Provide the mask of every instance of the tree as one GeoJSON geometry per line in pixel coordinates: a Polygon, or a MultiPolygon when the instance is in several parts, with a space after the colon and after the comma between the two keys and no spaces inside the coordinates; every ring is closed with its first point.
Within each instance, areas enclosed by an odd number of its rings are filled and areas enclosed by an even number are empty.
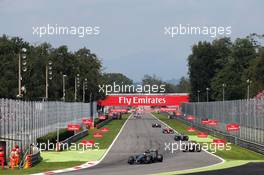
{"type": "MultiPolygon", "coordinates": [[[[152,85],[150,86],[157,85],[159,88],[162,85],[166,85],[164,86],[165,90],[165,93],[173,93],[177,92],[177,88],[176,85],[162,81],[160,78],[155,75],[145,75],[142,80],[142,83],[140,84],[145,85],[152,85]]],[[[160,92],[160,89],[159,90],[160,92]]]]}
{"type": "Polygon", "coordinates": [[[130,79],[126,76],[120,73],[104,73],[102,78],[102,82],[105,84],[109,84],[113,85],[114,83],[120,85],[131,85],[133,84],[133,80],[130,79]]]}
{"type": "Polygon", "coordinates": [[[190,93],[191,88],[189,79],[188,79],[185,77],[181,77],[180,82],[177,84],[176,89],[178,90],[175,90],[179,93],[190,93]]]}
{"type": "MultiPolygon", "coordinates": [[[[1,58],[0,71],[1,75],[0,80],[0,98],[16,98],[18,91],[18,54],[22,47],[27,47],[27,66],[28,70],[23,74],[22,85],[26,85],[27,93],[23,95],[23,99],[32,100],[41,100],[45,95],[45,72],[46,66],[49,60],[53,62],[52,66],[53,70],[52,80],[49,80],[49,100],[61,100],[62,96],[62,76],[67,74],[66,81],[66,101],[74,101],[75,82],[75,78],[78,73],[80,76],[80,86],[87,78],[86,101],[89,101],[88,96],[92,95],[92,100],[96,100],[101,97],[98,93],[98,86],[101,80],[102,76],[101,70],[102,66],[101,62],[95,54],[90,53],[90,49],[82,48],[75,52],[70,52],[66,46],[61,46],[57,48],[53,48],[49,43],[43,43],[37,46],[31,45],[20,38],[16,37],[10,38],[4,35],[0,39],[0,60],[1,58]]],[[[82,85],[78,89],[78,101],[80,101],[82,96],[82,85]]]]}
{"type": "Polygon", "coordinates": [[[192,54],[188,57],[189,77],[190,77],[191,89],[190,100],[192,101],[196,101],[197,99],[197,91],[200,91],[201,93],[200,97],[201,101],[205,101],[206,99],[206,94],[205,92],[206,88],[212,88],[210,87],[210,83],[211,79],[215,76],[217,66],[216,65],[216,53],[211,43],[207,42],[203,41],[205,42],[200,42],[192,47],[192,54]]]}

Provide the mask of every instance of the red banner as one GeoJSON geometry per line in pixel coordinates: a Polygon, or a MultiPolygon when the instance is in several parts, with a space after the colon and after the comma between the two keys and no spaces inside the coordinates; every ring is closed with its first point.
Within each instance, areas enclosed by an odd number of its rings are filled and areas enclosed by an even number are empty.
{"type": "Polygon", "coordinates": [[[85,145],[89,145],[87,146],[92,145],[90,146],[94,145],[94,140],[82,140],[81,143],[85,145]]]}
{"type": "Polygon", "coordinates": [[[226,130],[229,131],[238,131],[240,128],[239,124],[233,123],[229,123],[231,124],[226,124],[226,130]]]}
{"type": "Polygon", "coordinates": [[[211,126],[217,126],[219,121],[217,120],[208,120],[208,125],[211,126]]]}
{"type": "Polygon", "coordinates": [[[92,122],[94,122],[90,119],[82,119],[82,123],[85,125],[92,125],[92,122]]]}
{"type": "Polygon", "coordinates": [[[191,127],[186,129],[188,130],[186,131],[191,132],[195,132],[197,130],[195,128],[191,127]]]}
{"type": "Polygon", "coordinates": [[[132,113],[135,112],[135,109],[130,109],[132,110],[128,110],[128,113],[132,113]]]}
{"type": "Polygon", "coordinates": [[[163,112],[175,112],[179,110],[175,108],[174,108],[161,108],[160,111],[163,112]]]}
{"type": "Polygon", "coordinates": [[[204,125],[208,124],[209,120],[207,119],[203,120],[200,122],[204,125]]]}
{"type": "Polygon", "coordinates": [[[108,132],[109,130],[109,128],[104,127],[100,129],[102,132],[108,132]]]}
{"type": "Polygon", "coordinates": [[[116,112],[125,112],[123,113],[127,112],[127,109],[111,109],[112,114],[113,113],[116,112]]]}
{"type": "Polygon", "coordinates": [[[189,102],[189,96],[185,94],[183,95],[179,94],[181,95],[122,95],[118,96],[118,95],[107,96],[104,100],[99,100],[98,103],[99,105],[104,106],[179,106],[181,103],[185,102],[189,102]]]}
{"type": "Polygon", "coordinates": [[[182,115],[181,112],[177,111],[179,112],[176,112],[176,116],[178,116],[182,115]]]}
{"type": "Polygon", "coordinates": [[[199,132],[197,135],[197,137],[202,138],[207,138],[208,136],[208,134],[204,132],[199,132]]]}
{"type": "Polygon", "coordinates": [[[105,120],[106,118],[106,116],[102,115],[100,116],[99,117],[100,120],[105,120]]]}
{"type": "Polygon", "coordinates": [[[68,124],[67,129],[69,131],[79,131],[81,126],[78,124],[68,124]]]}
{"type": "Polygon", "coordinates": [[[103,136],[103,134],[99,132],[94,132],[93,135],[94,138],[102,138],[103,136]]]}
{"type": "Polygon", "coordinates": [[[195,116],[191,115],[188,115],[187,118],[187,120],[195,120],[195,116]]]}
{"type": "Polygon", "coordinates": [[[226,142],[226,140],[222,139],[213,139],[213,143],[220,144],[225,144],[226,142]]]}

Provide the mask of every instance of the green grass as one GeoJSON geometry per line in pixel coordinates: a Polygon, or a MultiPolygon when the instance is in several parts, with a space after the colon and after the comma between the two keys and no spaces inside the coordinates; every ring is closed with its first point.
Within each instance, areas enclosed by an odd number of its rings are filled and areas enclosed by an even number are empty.
{"type": "Polygon", "coordinates": [[[231,144],[231,150],[229,151],[223,151],[217,150],[217,152],[215,154],[223,158],[223,159],[230,160],[264,160],[264,155],[260,154],[255,152],[241,147],[233,144],[231,144]]]}
{"type": "Polygon", "coordinates": [[[86,162],[79,161],[61,162],[45,162],[43,161],[41,162],[35,166],[29,169],[19,169],[17,168],[13,170],[9,169],[0,170],[0,175],[24,175],[36,173],[49,171],[54,170],[67,168],[77,166],[82,164],[86,162]]]}
{"type": "Polygon", "coordinates": [[[81,142],[81,140],[93,140],[96,142],[94,143],[99,143],[99,148],[102,149],[107,149],[109,147],[113,140],[116,136],[125,122],[129,116],[129,114],[126,114],[125,116],[124,114],[121,120],[114,120],[109,123],[103,127],[106,127],[110,129],[110,131],[103,133],[103,138],[93,138],[93,133],[96,132],[100,131],[100,128],[99,130],[97,129],[91,130],[89,133],[89,135],[82,139],[78,141],[77,143],[81,142]]]}
{"type": "Polygon", "coordinates": [[[102,157],[106,150],[107,149],[102,149],[96,150],[98,149],[93,149],[93,150],[75,151],[68,151],[56,152],[46,151],[41,153],[42,158],[43,156],[43,161],[46,162],[60,162],[77,161],[86,161],[84,162],[90,161],[94,161],[98,160],[102,157]]]}
{"type": "MultiPolygon", "coordinates": [[[[192,173],[203,172],[217,170],[228,168],[239,166],[243,165],[249,162],[250,161],[240,160],[233,161],[235,160],[231,161],[225,161],[224,163],[220,164],[213,165],[208,167],[203,167],[191,169],[179,171],[166,172],[162,173],[158,173],[155,175],[172,175],[187,174],[192,173]]],[[[206,174],[205,172],[204,174],[206,174]]]]}
{"type": "Polygon", "coordinates": [[[29,169],[19,169],[17,168],[13,170],[9,169],[1,170],[0,168],[0,175],[24,175],[28,174],[44,172],[48,171],[61,169],[68,168],[80,165],[93,160],[99,160],[103,156],[105,152],[112,142],[129,116],[129,114],[125,114],[127,115],[123,115],[122,120],[114,120],[104,126],[110,129],[109,131],[104,133],[104,138],[93,138],[93,132],[99,131],[98,129],[90,130],[89,135],[83,138],[76,142],[77,143],[81,142],[81,140],[93,140],[99,144],[100,149],[98,150],[73,151],[64,151],[60,152],[46,151],[41,153],[43,161],[33,167],[29,169]]]}
{"type": "MultiPolygon", "coordinates": [[[[231,150],[224,150],[222,151],[218,150],[213,154],[217,155],[226,160],[264,160],[264,155],[260,154],[255,152],[238,146],[233,144],[231,144],[231,150]]],[[[177,131],[181,133],[189,135],[190,139],[191,140],[192,140],[203,143],[206,142],[212,142],[212,138],[216,138],[211,135],[208,136],[208,138],[199,138],[195,136],[199,131],[198,129],[196,132],[188,132],[187,130],[190,126],[178,120],[172,119],[167,119],[169,118],[165,115],[156,113],[153,113],[154,115],[162,121],[169,125],[169,126],[173,128],[177,131]]]]}

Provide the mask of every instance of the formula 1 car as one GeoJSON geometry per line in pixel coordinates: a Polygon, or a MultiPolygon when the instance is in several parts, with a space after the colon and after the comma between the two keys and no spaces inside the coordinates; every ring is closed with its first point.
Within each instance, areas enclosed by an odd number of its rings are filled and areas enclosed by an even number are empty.
{"type": "Polygon", "coordinates": [[[194,141],[190,141],[188,142],[184,145],[183,146],[183,152],[201,152],[201,145],[198,143],[194,141]]]}
{"type": "Polygon", "coordinates": [[[154,128],[161,128],[161,124],[157,123],[153,123],[152,126],[154,128]]]}
{"type": "Polygon", "coordinates": [[[162,133],[167,134],[173,134],[174,133],[173,129],[169,128],[164,128],[162,131],[162,133]]]}
{"type": "Polygon", "coordinates": [[[128,164],[132,165],[133,164],[148,164],[158,162],[162,162],[163,160],[163,156],[162,154],[158,154],[158,150],[154,149],[150,150],[148,150],[141,154],[133,156],[130,156],[128,160],[128,164]]]}
{"type": "Polygon", "coordinates": [[[186,135],[178,134],[180,135],[175,135],[174,140],[177,141],[188,141],[189,139],[190,138],[186,135]]]}
{"type": "Polygon", "coordinates": [[[143,114],[141,113],[136,113],[138,112],[134,113],[134,118],[138,119],[142,118],[143,114]]]}

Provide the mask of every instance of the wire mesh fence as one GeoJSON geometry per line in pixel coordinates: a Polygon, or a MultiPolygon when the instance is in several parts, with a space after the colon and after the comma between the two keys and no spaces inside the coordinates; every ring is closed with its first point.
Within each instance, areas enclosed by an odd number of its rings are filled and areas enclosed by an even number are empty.
{"type": "Polygon", "coordinates": [[[97,118],[96,101],[92,105],[89,103],[85,103],[49,102],[25,101],[5,99],[0,99],[0,141],[5,141],[7,146],[7,154],[14,145],[19,145],[23,152],[31,143],[36,143],[36,139],[47,134],[51,132],[55,132],[59,128],[67,128],[68,123],[81,123],[82,118],[91,118],[91,110],[94,117],[97,118]]]}
{"type": "Polygon", "coordinates": [[[202,120],[209,119],[217,120],[219,125],[213,126],[204,125],[204,127],[222,132],[223,133],[234,136],[237,138],[243,139],[255,143],[264,144],[264,100],[252,99],[250,100],[223,101],[211,102],[206,102],[186,103],[182,104],[182,112],[187,115],[191,115],[195,116],[195,120],[189,121],[194,125],[201,125],[202,120]],[[227,131],[226,124],[239,124],[240,128],[238,131],[232,131],[234,132],[227,131]]]}

